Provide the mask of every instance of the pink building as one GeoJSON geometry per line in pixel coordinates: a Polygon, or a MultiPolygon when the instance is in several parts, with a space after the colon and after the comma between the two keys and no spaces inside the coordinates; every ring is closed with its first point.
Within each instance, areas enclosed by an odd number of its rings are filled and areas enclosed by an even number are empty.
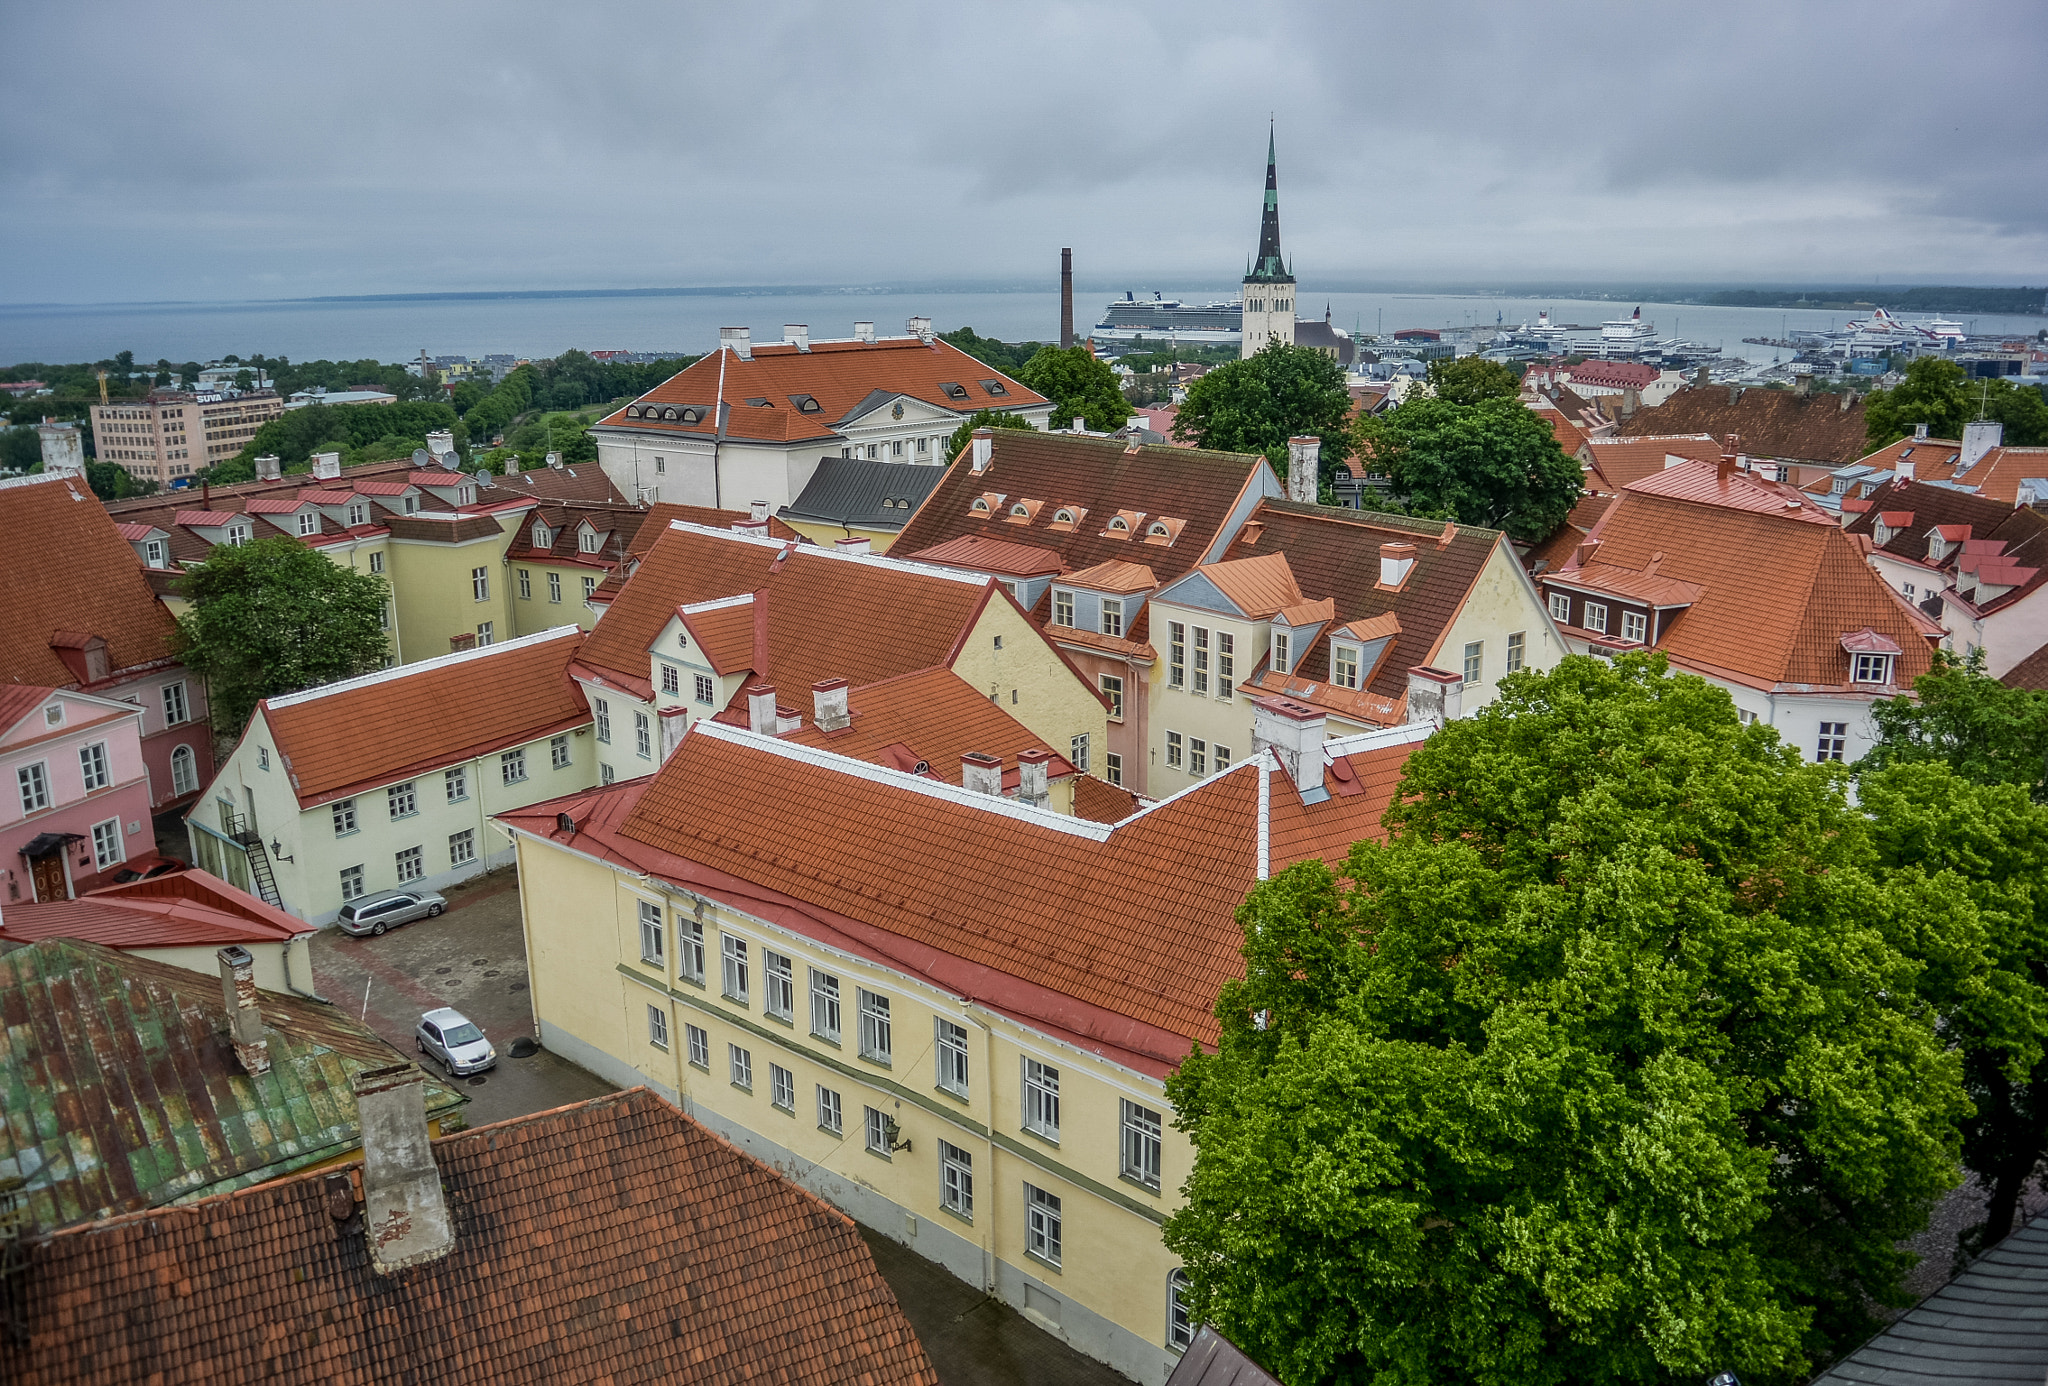
{"type": "Polygon", "coordinates": [[[150,780],[141,745],[143,711],[130,704],[88,694],[31,685],[0,685],[0,820],[0,870],[5,872],[5,902],[64,900],[110,883],[127,858],[152,852],[150,780]]]}

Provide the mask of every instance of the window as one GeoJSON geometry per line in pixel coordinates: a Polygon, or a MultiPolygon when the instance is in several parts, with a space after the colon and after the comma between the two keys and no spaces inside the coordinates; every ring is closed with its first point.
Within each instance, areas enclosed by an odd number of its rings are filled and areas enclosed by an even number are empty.
{"type": "Polygon", "coordinates": [[[38,762],[20,767],[17,772],[18,786],[23,814],[33,813],[48,808],[50,804],[49,782],[45,763],[38,762]]]}
{"type": "Polygon", "coordinates": [[[106,743],[94,743],[81,749],[79,753],[84,789],[89,792],[104,788],[111,782],[106,743]]]}
{"type": "Polygon", "coordinates": [[[297,531],[300,536],[310,536],[320,532],[320,517],[317,511],[310,510],[297,515],[297,531]]]}
{"type": "Polygon", "coordinates": [[[523,568],[517,570],[518,593],[520,600],[530,600],[532,593],[530,570],[523,568]]]}
{"type": "Polygon", "coordinates": [[[188,721],[190,716],[187,698],[186,684],[182,681],[163,686],[162,699],[165,725],[177,725],[188,721]]]}
{"type": "Polygon", "coordinates": [[[1168,1283],[1169,1300],[1168,1307],[1168,1347],[1175,1351],[1184,1351],[1193,1343],[1195,1328],[1186,1298],[1188,1278],[1183,1270],[1177,1269],[1170,1273],[1168,1283]]]}
{"type": "Polygon", "coordinates": [[[449,836],[448,840],[450,865],[457,866],[476,861],[475,829],[466,829],[449,836]]]}
{"type": "Polygon", "coordinates": [[[251,528],[246,524],[229,525],[226,535],[226,542],[231,546],[241,546],[248,543],[251,535],[251,528]]]}
{"type": "Polygon", "coordinates": [[[1847,723],[1825,722],[1819,723],[1819,732],[1815,760],[1840,762],[1844,756],[1847,728],[1847,723]]]}
{"type": "Polygon", "coordinates": [[[1228,700],[1234,695],[1234,634],[1218,631],[1215,636],[1217,649],[1217,698],[1228,700]]]}
{"type": "Polygon", "coordinates": [[[586,602],[593,598],[599,580],[593,575],[585,575],[582,579],[583,595],[586,602]]]}
{"type": "Polygon", "coordinates": [[[572,763],[569,737],[565,734],[551,738],[550,745],[551,767],[557,770],[568,768],[572,763]]]}
{"type": "Polygon", "coordinates": [[[1647,627],[1647,617],[1645,613],[1625,611],[1622,616],[1622,633],[1625,640],[1635,643],[1646,643],[1647,627]]]}
{"type": "Polygon", "coordinates": [[[382,552],[373,552],[369,557],[369,569],[372,574],[381,574],[384,570],[384,556],[382,552]]]}
{"type": "Polygon", "coordinates": [[[1026,1057],[1023,1062],[1024,1080],[1023,1103],[1023,1125],[1026,1130],[1057,1142],[1059,1134],[1059,1073],[1057,1069],[1026,1057]]]}
{"type": "Polygon", "coordinates": [[[501,782],[508,787],[526,779],[525,749],[521,747],[501,754],[501,782]]]}
{"type": "Polygon", "coordinates": [[[361,898],[365,893],[364,867],[359,864],[344,869],[339,873],[341,899],[346,902],[361,898]]]}
{"type": "Polygon", "coordinates": [[[402,883],[422,878],[424,874],[423,849],[420,845],[403,850],[395,854],[396,870],[397,879],[402,883]]]}
{"type": "Polygon", "coordinates": [[[636,753],[642,758],[651,758],[651,730],[650,721],[646,713],[638,711],[634,712],[635,743],[636,753]]]}
{"type": "Polygon", "coordinates": [[[611,739],[609,709],[608,702],[601,698],[592,700],[593,713],[597,740],[608,745],[611,739]]]}
{"type": "Polygon", "coordinates": [[[1359,647],[1339,644],[1332,644],[1331,681],[1333,685],[1349,689],[1357,689],[1359,682],[1359,647]]]}
{"type": "Polygon", "coordinates": [[[836,977],[813,969],[810,974],[811,1020],[811,1034],[837,1044],[841,1037],[840,983],[836,977]]]}
{"type": "Polygon", "coordinates": [[[452,768],[444,772],[444,789],[447,802],[454,803],[465,801],[468,797],[467,765],[452,768]]]}
{"type": "Polygon", "coordinates": [[[1608,608],[1604,603],[1587,602],[1583,604],[1582,621],[1584,628],[1594,632],[1604,634],[1607,629],[1608,608]]]}
{"type": "Polygon", "coordinates": [[[1178,689],[1185,687],[1185,655],[1186,625],[1181,622],[1169,622],[1169,654],[1168,687],[1178,689]]]}
{"type": "Polygon", "coordinates": [[[766,1014],[787,1021],[793,1020],[793,968],[791,958],[763,948],[764,993],[764,1010],[766,1014]]]}
{"type": "Polygon", "coordinates": [[[1211,748],[1213,766],[1215,771],[1220,772],[1226,769],[1231,761],[1231,753],[1229,748],[1220,744],[1213,744],[1211,748]]]}
{"type": "Polygon", "coordinates": [[[611,785],[614,781],[614,772],[611,765],[599,762],[600,785],[611,785]]]}
{"type": "Polygon", "coordinates": [[[473,599],[478,602],[487,601],[489,597],[489,573],[487,567],[477,567],[472,569],[472,576],[473,599]]]}
{"type": "Polygon", "coordinates": [[[680,976],[701,984],[705,975],[705,950],[703,928],[700,921],[678,914],[675,923],[680,976]]]}
{"type": "Polygon", "coordinates": [[[389,819],[396,820],[414,815],[418,810],[415,782],[409,781],[387,788],[387,808],[389,819]]]}
{"type": "Polygon", "coordinates": [[[648,1040],[650,1044],[659,1049],[666,1050],[668,1046],[668,1018],[664,1009],[653,1005],[647,1005],[648,1040]]]}
{"type": "Polygon", "coordinates": [[[61,702],[53,702],[45,706],[44,713],[46,726],[57,726],[63,723],[63,706],[61,702]]]}
{"type": "Polygon", "coordinates": [[[969,1095],[968,1038],[965,1027],[943,1018],[935,1018],[937,1086],[962,1098],[969,1095]]]}
{"type": "Polygon", "coordinates": [[[1506,645],[1506,659],[1505,672],[1512,673],[1523,669],[1525,661],[1525,633],[1518,632],[1508,635],[1506,645]]]}
{"type": "Polygon", "coordinates": [[[1571,598],[1568,593],[1554,591],[1549,596],[1549,611],[1554,620],[1568,624],[1571,613],[1571,598]]]}
{"type": "MultiPolygon", "coordinates": [[[[999,634],[993,637],[993,648],[998,651],[1002,649],[1002,636],[999,634]]],[[[1010,588],[1011,594],[1015,595],[1014,588],[1010,588]]]]}
{"type": "Polygon", "coordinates": [[[476,628],[476,644],[478,648],[486,647],[492,644],[494,640],[494,622],[480,622],[476,628]]]}
{"type": "Polygon", "coordinates": [[[749,988],[747,946],[744,940],[721,934],[723,995],[745,1005],[749,999],[749,988]]]}
{"type": "Polygon", "coordinates": [[[941,1184],[940,1203],[945,1210],[971,1221],[973,1208],[972,1166],[970,1153],[940,1138],[938,1145],[941,1184]]]}
{"type": "MultiPolygon", "coordinates": [[[[347,511],[347,526],[352,527],[359,527],[368,524],[369,512],[367,504],[358,503],[349,505],[347,511]]],[[[381,558],[381,555],[373,555],[373,559],[381,558]]],[[[380,571],[374,567],[372,571],[380,571]]]]}
{"type": "Polygon", "coordinates": [[[1902,594],[1907,598],[1909,602],[1914,600],[1916,595],[1916,585],[1910,582],[1902,583],[1902,594]]]}
{"type": "Polygon", "coordinates": [[[1118,786],[1122,785],[1122,757],[1120,753],[1110,752],[1105,754],[1105,776],[1108,783],[1118,786]]]}
{"type": "Polygon", "coordinates": [[[1891,657],[1884,654],[1857,653],[1854,659],[1853,681],[1860,683],[1889,683],[1891,657]]]}
{"type": "Polygon", "coordinates": [[[1210,661],[1210,631],[1206,628],[1197,626],[1192,629],[1194,651],[1192,692],[1205,696],[1209,691],[1210,661]]]}
{"type": "Polygon", "coordinates": [[[96,869],[102,871],[123,860],[119,820],[109,820],[92,826],[91,831],[96,869]]]}
{"type": "Polygon", "coordinates": [[[1085,774],[1089,771],[1090,765],[1089,750],[1089,734],[1083,733],[1072,737],[1070,745],[1070,760],[1077,772],[1085,774]]]}
{"type": "Polygon", "coordinates": [[[729,1043],[729,1059],[730,1081],[733,1086],[751,1091],[753,1082],[750,1051],[729,1043]]]}
{"type": "Polygon", "coordinates": [[[708,1033],[700,1027],[686,1024],[686,1038],[688,1049],[688,1063],[707,1072],[709,1072],[709,1060],[708,1033]]]}
{"type": "Polygon", "coordinates": [[[868,1106],[864,1111],[865,1146],[868,1152],[890,1159],[888,1121],[887,1113],[868,1106]]]}
{"type": "Polygon", "coordinates": [[[891,1062],[893,1051],[890,1002],[887,997],[861,989],[857,989],[860,1028],[858,1052],[862,1058],[886,1064],[891,1062]]]}
{"type": "Polygon", "coordinates": [[[1074,627],[1074,608],[1073,593],[1066,591],[1055,590],[1053,594],[1053,624],[1074,627]]]}
{"type": "Polygon", "coordinates": [[[794,1076],[791,1071],[771,1062],[770,1066],[771,1086],[771,1104],[778,1109],[793,1113],[795,1087],[794,1076]]]}
{"type": "Polygon", "coordinates": [[[145,560],[148,567],[161,568],[167,566],[167,553],[165,541],[152,539],[145,542],[145,560]]]}
{"type": "Polygon", "coordinates": [[[1123,603],[1121,599],[1104,598],[1101,603],[1101,633],[1105,635],[1121,637],[1123,633],[1123,603]]]}
{"type": "Polygon", "coordinates": [[[1026,1196],[1027,1236],[1026,1249],[1029,1254],[1055,1267],[1060,1266],[1061,1248],[1061,1199],[1027,1183],[1024,1187],[1026,1196]]]}
{"type": "Polygon", "coordinates": [[[593,554],[599,552],[602,537],[594,531],[586,528],[579,534],[579,548],[580,552],[593,554]]]}
{"type": "Polygon", "coordinates": [[[358,829],[356,810],[353,798],[338,800],[330,806],[334,835],[340,837],[355,833],[358,829]]]}
{"type": "Polygon", "coordinates": [[[1747,727],[1754,724],[1757,720],[1757,713],[1744,709],[1738,709],[1739,726],[1747,727]]]}
{"type": "Polygon", "coordinates": [[[182,795],[194,792],[198,789],[195,755],[190,746],[181,745],[174,749],[171,759],[171,769],[174,794],[182,795]]]}
{"type": "Polygon", "coordinates": [[[1207,745],[1205,739],[1189,737],[1187,745],[1188,753],[1188,773],[1192,776],[1200,777],[1207,773],[1207,745]]]}
{"type": "Polygon", "coordinates": [[[1124,717],[1124,681],[1122,677],[1104,674],[1099,679],[1101,688],[1109,703],[1109,715],[1111,719],[1120,720],[1124,717]]]}
{"type": "Polygon", "coordinates": [[[1160,1188],[1163,1120],[1160,1113],[1126,1099],[1121,1103],[1121,1172],[1124,1177],[1155,1191],[1160,1188]]]}
{"type": "Polygon", "coordinates": [[[562,599],[561,578],[558,572],[547,572],[548,600],[552,603],[559,604],[562,599]]]}
{"type": "Polygon", "coordinates": [[[840,1096],[837,1092],[817,1086],[818,1127],[836,1136],[843,1134],[842,1108],[840,1096]]]}
{"type": "Polygon", "coordinates": [[[674,666],[664,663],[661,667],[661,690],[664,695],[673,696],[679,696],[680,678],[679,671],[674,666]]]}
{"type": "Polygon", "coordinates": [[[706,706],[713,705],[715,693],[714,681],[709,675],[697,674],[694,678],[694,698],[698,704],[706,706]]]}
{"type": "Polygon", "coordinates": [[[266,772],[271,769],[269,748],[258,746],[258,765],[259,769],[266,772]]]}
{"type": "Polygon", "coordinates": [[[638,904],[638,909],[641,961],[658,966],[665,965],[663,914],[661,905],[641,900],[638,904]]]}
{"type": "Polygon", "coordinates": [[[1184,764],[1182,735],[1178,732],[1169,730],[1165,732],[1166,764],[1171,768],[1181,768],[1184,764]]]}
{"type": "Polygon", "coordinates": [[[1290,671],[1289,649],[1291,640],[1287,633],[1275,632],[1272,638],[1272,666],[1275,671],[1283,674],[1290,671]]]}
{"type": "Polygon", "coordinates": [[[1483,642],[1469,642],[1464,645],[1463,660],[1464,685],[1471,686],[1482,682],[1483,670],[1483,642]]]}

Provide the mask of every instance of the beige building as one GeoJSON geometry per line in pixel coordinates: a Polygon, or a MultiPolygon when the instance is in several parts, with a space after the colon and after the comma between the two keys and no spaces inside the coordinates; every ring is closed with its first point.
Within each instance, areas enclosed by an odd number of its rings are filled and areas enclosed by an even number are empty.
{"type": "Polygon", "coordinates": [[[155,481],[160,487],[241,453],[261,425],[283,414],[284,402],[270,391],[236,395],[161,391],[144,400],[95,405],[91,410],[96,460],[118,464],[137,480],[155,481]]]}

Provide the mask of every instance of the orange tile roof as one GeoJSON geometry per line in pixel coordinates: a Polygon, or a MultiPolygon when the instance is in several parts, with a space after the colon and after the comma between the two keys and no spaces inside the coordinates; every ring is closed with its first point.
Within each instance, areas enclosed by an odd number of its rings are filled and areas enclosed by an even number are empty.
{"type": "Polygon", "coordinates": [[[1798,488],[1782,482],[1767,481],[1749,471],[1733,470],[1723,473],[1716,464],[1696,461],[1679,466],[1664,468],[1624,487],[1624,493],[1662,496],[1725,509],[1734,509],[1770,515],[1834,529],[1839,522],[1798,488]]]}
{"type": "Polygon", "coordinates": [[[1063,574],[1061,583],[1101,592],[1122,593],[1147,591],[1159,584],[1150,566],[1118,560],[1110,560],[1079,571],[1063,574]]]}
{"type": "Polygon", "coordinates": [[[1568,561],[1598,520],[1614,502],[1615,496],[1588,494],[1576,503],[1564,522],[1548,538],[1528,549],[1523,555],[1524,564],[1530,571],[1555,570],[1568,561]]]}
{"type": "Polygon", "coordinates": [[[1112,824],[1119,822],[1135,813],[1141,804],[1138,797],[1130,791],[1090,775],[1083,775],[1076,780],[1074,788],[1074,815],[1097,823],[1112,824]]]}
{"type": "MultiPolygon", "coordinates": [[[[660,502],[646,508],[646,519],[634,535],[628,550],[630,556],[636,558],[644,554],[672,522],[679,521],[719,530],[730,530],[735,523],[752,523],[749,512],[660,502]]],[[[778,518],[771,516],[767,519],[767,537],[784,541],[810,543],[807,538],[778,518]]]]}
{"type": "Polygon", "coordinates": [[[1974,570],[1964,565],[1973,547],[1981,554],[1991,551],[1982,546],[1992,544],[2007,567],[2029,572],[2027,578],[2010,584],[2013,590],[1983,603],[1967,602],[1968,609],[1978,615],[2005,608],[2048,584],[2048,517],[2028,507],[2016,507],[1952,486],[1893,481],[1872,495],[1870,510],[1845,521],[1844,530],[1853,538],[1866,539],[1890,558],[1944,574],[1974,570]],[[1952,544],[1962,543],[1938,561],[1929,560],[1928,532],[1937,531],[1952,544]],[[1890,532],[1884,545],[1875,546],[1876,526],[1881,521],[1890,532]]]}
{"type": "Polygon", "coordinates": [[[1061,555],[1053,549],[978,535],[967,535],[935,546],[902,555],[914,561],[1011,577],[1030,577],[1061,573],[1063,566],[1061,555]]]}
{"type": "Polygon", "coordinates": [[[1569,456],[1576,456],[1587,439],[1587,435],[1553,403],[1540,397],[1528,406],[1549,424],[1560,447],[1569,456]]]}
{"type": "Polygon", "coordinates": [[[698,648],[709,660],[715,672],[722,676],[755,669],[757,624],[765,610],[765,600],[757,602],[753,593],[742,596],[677,608],[677,612],[698,648]]]}
{"type": "Polygon", "coordinates": [[[539,1381],[770,1381],[800,1385],[937,1386],[938,1377],[852,1220],[640,1088],[437,1139],[431,1153],[447,1187],[455,1246],[446,1256],[386,1278],[370,1268],[358,1161],[219,1197],[89,1224],[34,1245],[27,1277],[36,1288],[25,1344],[0,1337],[0,1374],[21,1385],[142,1386],[142,1382],[292,1380],[351,1386],[414,1380],[517,1386],[539,1381]]]}
{"type": "Polygon", "coordinates": [[[1946,439],[1906,437],[1855,459],[1862,464],[1883,470],[1896,471],[1901,461],[1911,462],[1916,479],[1924,481],[1950,480],[1962,448],[1960,442],[1946,439]]]}
{"type": "Polygon", "coordinates": [[[877,340],[814,342],[806,352],[793,345],[767,344],[751,347],[751,360],[729,352],[708,354],[596,426],[679,436],[710,437],[714,431],[721,368],[727,412],[725,437],[763,441],[795,441],[835,437],[845,419],[900,394],[963,416],[984,408],[1021,409],[1047,404],[1045,398],[940,339],[927,343],[913,337],[877,340]],[[647,404],[696,406],[702,413],[696,424],[627,416],[647,404]],[[949,396],[942,383],[964,386],[966,399],[949,396]],[[1002,393],[990,393],[983,381],[996,381],[1002,393]],[[806,397],[818,405],[813,410],[800,407],[806,397]]]}
{"type": "Polygon", "coordinates": [[[567,672],[584,639],[572,625],[481,649],[453,654],[262,702],[258,710],[274,739],[302,809],[566,730],[591,721],[583,694],[567,672]],[[486,718],[473,715],[482,707],[496,710],[486,718]]]}
{"type": "Polygon", "coordinates": [[[1613,595],[1641,602],[1654,607],[1689,606],[1697,601],[1703,589],[1698,584],[1600,562],[1596,560],[1549,576],[1557,585],[1613,595]]]}
{"type": "Polygon", "coordinates": [[[49,644],[58,631],[77,631],[106,639],[110,676],[172,661],[175,621],[150,587],[134,550],[117,532],[114,520],[80,479],[40,474],[0,483],[0,505],[17,540],[0,551],[0,593],[5,593],[6,617],[0,621],[0,680],[66,688],[79,686],[75,676],[49,644]]]}
{"type": "MultiPolygon", "coordinates": [[[[1019,777],[1019,751],[1050,748],[1032,731],[946,667],[935,667],[882,680],[849,690],[850,726],[828,733],[816,728],[811,689],[777,689],[780,702],[798,709],[804,725],[780,738],[793,744],[819,747],[853,759],[908,769],[924,762],[934,778],[958,786],[962,781],[962,755],[978,751],[1003,761],[1005,792],[1015,792],[1019,777]]],[[[1076,773],[1066,756],[1055,754],[1048,763],[1049,778],[1058,780],[1076,773]]]]}
{"type": "Polygon", "coordinates": [[[1265,619],[1286,608],[1302,603],[1303,594],[1283,552],[1275,551],[1203,565],[1198,571],[1251,619],[1265,619]]]}
{"type": "MultiPolygon", "coordinates": [[[[2048,477],[2048,447],[2026,447],[2002,446],[1992,449],[1967,470],[1956,472],[1951,479],[1954,484],[1971,487],[1980,495],[2011,505],[2019,505],[2019,493],[2026,479],[2048,477]]],[[[2048,503],[2048,495],[2035,494],[2031,500],[2048,503]]]]}
{"type": "Polygon", "coordinates": [[[1602,483],[1598,489],[1613,492],[1665,469],[1667,454],[1712,461],[1722,456],[1722,444],[1707,434],[1679,434],[1587,439],[1583,456],[1589,458],[1602,483]]]}

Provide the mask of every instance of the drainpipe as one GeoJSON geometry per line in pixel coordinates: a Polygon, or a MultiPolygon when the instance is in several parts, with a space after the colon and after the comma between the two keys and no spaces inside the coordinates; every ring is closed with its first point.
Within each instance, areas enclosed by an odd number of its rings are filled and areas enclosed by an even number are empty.
{"type": "MultiPolygon", "coordinates": [[[[292,979],[291,972],[292,945],[295,940],[287,939],[283,949],[283,961],[286,985],[290,991],[299,996],[325,1004],[333,1004],[330,1000],[314,992],[300,989],[292,979]]],[[[307,951],[309,980],[313,980],[310,952],[310,935],[305,935],[299,940],[305,943],[307,951]]]]}
{"type": "Polygon", "coordinates": [[[983,1067],[988,1094],[985,1116],[985,1144],[987,1172],[983,1185],[987,1216],[978,1219],[983,1267],[984,1292],[993,1296],[997,1290],[996,1261],[992,1243],[995,1220],[994,1196],[996,1184],[996,1148],[994,1140],[995,1071],[992,1059],[992,1027],[977,1015],[971,997],[962,996],[959,1002],[962,1018],[980,1030],[983,1038],[983,1067]]]}

